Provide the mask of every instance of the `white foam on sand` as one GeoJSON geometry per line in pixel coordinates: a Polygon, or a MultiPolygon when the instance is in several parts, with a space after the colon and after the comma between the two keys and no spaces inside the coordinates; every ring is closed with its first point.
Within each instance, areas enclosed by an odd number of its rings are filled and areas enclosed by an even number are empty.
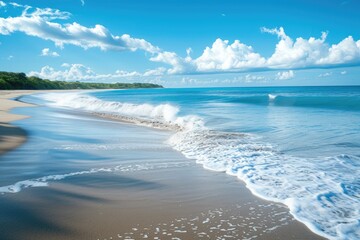
{"type": "Polygon", "coordinates": [[[39,187],[44,187],[49,186],[49,183],[62,180],[66,178],[73,177],[81,175],[86,175],[98,173],[103,173],[126,172],[130,172],[151,170],[156,169],[171,168],[184,167],[189,165],[189,162],[179,162],[175,163],[144,163],[140,164],[120,165],[113,167],[99,168],[95,168],[88,170],[69,173],[45,176],[37,178],[20,181],[10,185],[0,187],[0,194],[13,193],[17,193],[23,190],[28,188],[39,187]]]}
{"type": "MultiPolygon", "coordinates": [[[[53,106],[77,109],[146,126],[174,130],[175,132],[168,142],[173,148],[179,151],[189,158],[194,159],[205,168],[214,171],[224,172],[230,175],[235,176],[244,181],[253,194],[262,198],[287,205],[294,217],[308,226],[313,232],[330,239],[360,239],[360,198],[359,194],[360,182],[355,176],[359,176],[359,166],[360,158],[356,156],[343,155],[326,158],[303,158],[286,155],[276,150],[272,145],[261,142],[255,137],[248,134],[213,131],[206,128],[202,119],[196,115],[188,116],[179,116],[179,108],[168,104],[153,105],[147,104],[138,104],[104,101],[87,95],[74,93],[61,95],[57,93],[42,95],[46,100],[51,101],[53,106]]],[[[269,101],[275,100],[276,96],[269,94],[269,101]]]]}

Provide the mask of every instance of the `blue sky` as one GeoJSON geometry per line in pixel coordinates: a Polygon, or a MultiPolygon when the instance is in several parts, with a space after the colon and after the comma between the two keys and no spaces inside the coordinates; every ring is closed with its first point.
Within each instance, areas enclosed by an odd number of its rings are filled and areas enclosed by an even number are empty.
{"type": "Polygon", "coordinates": [[[86,0],[28,0],[0,1],[0,71],[24,72],[31,75],[57,80],[109,82],[155,82],[171,87],[218,86],[266,86],[289,85],[360,85],[360,63],[360,2],[355,0],[308,1],[304,0],[275,1],[255,0],[250,1],[240,0],[235,1],[225,0],[170,0],[166,1],[132,0],[104,1],[86,0]]]}

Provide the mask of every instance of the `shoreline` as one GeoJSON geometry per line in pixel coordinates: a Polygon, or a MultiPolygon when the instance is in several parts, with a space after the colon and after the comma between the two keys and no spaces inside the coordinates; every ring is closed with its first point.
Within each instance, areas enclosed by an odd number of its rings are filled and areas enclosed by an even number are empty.
{"type": "MultiPolygon", "coordinates": [[[[188,165],[181,167],[157,168],[147,171],[114,172],[110,174],[100,172],[91,176],[87,175],[65,179],[59,182],[53,182],[46,188],[36,188],[16,194],[7,194],[1,199],[7,207],[9,214],[5,214],[0,220],[10,229],[18,229],[18,223],[23,230],[18,236],[32,236],[28,239],[110,239],[131,237],[142,238],[146,236],[153,238],[163,236],[167,239],[175,238],[184,239],[194,239],[198,238],[213,239],[223,235],[225,231],[236,239],[255,236],[259,239],[298,239],[302,237],[309,239],[324,239],[320,236],[315,234],[302,223],[292,218],[286,207],[280,204],[264,200],[250,193],[243,182],[228,176],[203,169],[192,160],[186,158],[180,153],[171,149],[159,151],[143,150],[142,154],[135,150],[124,154],[124,159],[128,159],[132,154],[137,155],[133,159],[159,160],[169,162],[180,163],[189,161],[188,165]],[[12,222],[12,216],[16,216],[19,205],[31,213],[28,219],[12,222]],[[42,229],[43,224],[53,224],[53,231],[47,232],[42,229]],[[32,224],[37,221],[35,216],[43,216],[41,225],[32,224]],[[75,219],[76,224],[68,224],[68,219],[75,219]],[[52,211],[44,212],[44,206],[52,211]],[[34,230],[26,230],[29,225],[34,230]],[[68,202],[68,204],[59,204],[59,202],[68,202]],[[64,228],[68,231],[58,231],[64,228]],[[18,204],[8,205],[14,202],[18,204]]],[[[127,142],[126,133],[137,136],[145,136],[136,131],[156,133],[151,129],[119,121],[107,117],[111,122],[106,122],[103,127],[111,128],[110,133],[118,136],[116,142],[127,142]],[[115,132],[124,133],[124,137],[120,138],[123,134],[115,134],[115,132]]],[[[15,93],[19,96],[34,93],[28,92],[15,93]]],[[[101,117],[86,113],[96,119],[101,117]]],[[[18,115],[18,120],[28,117],[18,115]]],[[[78,132],[77,137],[85,133],[78,132]]],[[[23,103],[12,100],[8,100],[16,103],[23,103]]]]}
{"type": "Polygon", "coordinates": [[[12,122],[28,118],[29,116],[10,113],[13,108],[30,107],[36,107],[36,105],[19,101],[13,99],[26,95],[30,95],[35,93],[56,92],[61,92],[82,91],[80,90],[0,90],[0,156],[6,153],[15,149],[23,144],[27,139],[27,132],[23,129],[12,124],[12,122]]]}
{"type": "Polygon", "coordinates": [[[0,155],[1,155],[18,147],[26,142],[27,136],[27,132],[23,129],[19,127],[12,125],[11,123],[18,120],[24,119],[29,117],[29,116],[14,114],[9,112],[14,108],[21,107],[33,107],[37,105],[20,102],[13,99],[14,98],[34,93],[37,90],[2,90],[0,93],[0,146],[0,155]]]}

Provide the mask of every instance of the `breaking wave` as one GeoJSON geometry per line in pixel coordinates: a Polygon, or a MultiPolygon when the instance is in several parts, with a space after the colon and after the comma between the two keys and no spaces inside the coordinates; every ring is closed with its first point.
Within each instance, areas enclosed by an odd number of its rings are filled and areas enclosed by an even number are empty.
{"type": "MultiPolygon", "coordinates": [[[[223,172],[241,179],[254,194],[262,198],[287,205],[294,217],[305,224],[313,231],[329,239],[360,239],[360,180],[353,177],[359,175],[359,167],[360,157],[351,155],[342,155],[326,158],[302,158],[284,154],[278,151],[270,144],[263,143],[258,137],[249,134],[215,131],[207,129],[202,118],[195,115],[180,116],[180,108],[167,104],[154,105],[148,104],[138,104],[104,101],[94,97],[82,94],[60,94],[46,94],[41,96],[55,106],[82,110],[98,115],[146,126],[173,130],[175,134],[167,141],[174,149],[179,151],[187,157],[195,160],[209,170],[223,172]]],[[[278,100],[277,96],[269,94],[268,99],[274,101],[278,100]]]]}
{"type": "Polygon", "coordinates": [[[158,128],[177,130],[190,130],[196,128],[202,128],[204,125],[203,120],[197,116],[193,115],[183,116],[179,116],[179,108],[168,104],[153,105],[149,104],[137,104],[108,101],[103,101],[97,98],[83,94],[73,93],[47,93],[40,96],[44,99],[51,102],[51,105],[58,107],[64,107],[83,110],[101,116],[137,124],[158,128]]]}

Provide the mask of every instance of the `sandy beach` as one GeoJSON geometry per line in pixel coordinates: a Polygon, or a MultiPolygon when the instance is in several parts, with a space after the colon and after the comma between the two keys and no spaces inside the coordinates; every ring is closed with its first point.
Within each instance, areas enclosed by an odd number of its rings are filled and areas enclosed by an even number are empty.
{"type": "MultiPolygon", "coordinates": [[[[115,159],[105,164],[114,164],[113,161],[119,161],[121,167],[113,171],[100,171],[94,174],[77,175],[58,181],[50,181],[46,187],[24,189],[17,193],[8,193],[0,195],[0,238],[5,240],[30,239],[168,239],[324,239],[312,233],[304,224],[297,221],[290,215],[286,206],[260,199],[252,195],[242,182],[230,176],[206,170],[192,160],[187,159],[180,153],[168,147],[161,147],[162,150],[132,147],[116,149],[110,142],[111,149],[104,149],[96,145],[88,143],[80,148],[87,148],[85,159],[99,159],[100,154],[105,159],[115,159]]],[[[81,127],[76,127],[76,132],[68,132],[69,136],[76,135],[76,139],[83,138],[87,143],[92,134],[90,129],[100,128],[106,139],[115,136],[114,142],[140,144],[159,144],[170,136],[170,132],[156,130],[115,121],[111,119],[105,120],[89,114],[77,114],[72,116],[81,127]]],[[[8,172],[7,166],[17,161],[26,169],[35,167],[41,170],[39,174],[43,174],[37,158],[44,154],[45,160],[44,164],[48,165],[62,156],[52,159],[53,151],[66,153],[64,160],[81,157],[79,150],[69,151],[67,145],[63,148],[56,141],[56,149],[44,146],[43,142],[51,142],[52,133],[46,133],[47,139],[40,132],[38,136],[30,134],[28,140],[21,148],[21,152],[13,151],[0,158],[3,170],[8,172]],[[22,160],[20,156],[27,156],[26,161],[22,160]]],[[[36,124],[40,126],[50,125],[50,129],[56,130],[52,122],[61,128],[59,121],[67,126],[66,122],[75,123],[68,117],[59,120],[56,114],[50,113],[47,107],[43,110],[39,107],[29,112],[25,107],[23,113],[36,111],[32,117],[23,121],[22,128],[10,126],[8,122],[27,117],[22,115],[7,114],[5,110],[20,106],[33,106],[6,99],[31,92],[21,92],[2,94],[2,112],[8,121],[2,124],[8,129],[9,138],[3,138],[2,143],[11,142],[7,150],[18,145],[24,141],[27,128],[36,124]]],[[[13,183],[9,178],[1,186],[13,183]]],[[[62,173],[71,170],[62,170],[61,163],[57,162],[62,173]]],[[[66,112],[62,111],[57,113],[65,116],[66,112]]],[[[14,174],[19,170],[16,164],[14,174]]]]}
{"type": "MultiPolygon", "coordinates": [[[[8,112],[14,108],[29,107],[36,107],[36,105],[22,102],[20,101],[15,101],[18,97],[35,93],[52,92],[64,92],[64,90],[0,90],[0,155],[17,147],[24,143],[26,140],[27,133],[24,129],[11,125],[11,121],[12,122],[30,117],[26,115],[15,114],[8,112]]],[[[71,89],[66,91],[72,91],[71,89]]]]}
{"type": "Polygon", "coordinates": [[[18,1],[0,0],[0,183],[0,240],[136,240],[141,239],[164,240],[322,240],[360,240],[360,13],[360,1],[261,1],[104,1],[88,0],[66,1],[18,1]]]}
{"type": "MultiPolygon", "coordinates": [[[[82,177],[76,177],[60,182],[51,184],[48,188],[33,189],[19,194],[1,196],[0,207],[3,213],[0,218],[1,230],[0,237],[5,240],[26,239],[162,239],[293,239],[301,240],[310,239],[314,240],[322,238],[314,234],[302,224],[293,219],[285,206],[255,198],[243,184],[230,177],[225,178],[222,174],[205,171],[200,167],[192,164],[185,167],[174,167],[129,173],[100,174],[82,177]],[[6,204],[6,211],[2,210],[6,204]]],[[[175,161],[183,158],[172,154],[168,159],[175,161]]]]}
{"type": "Polygon", "coordinates": [[[26,131],[18,127],[12,126],[10,122],[26,118],[28,116],[13,114],[8,112],[13,108],[20,107],[29,107],[33,105],[13,100],[11,99],[23,95],[30,94],[35,91],[29,90],[7,91],[2,90],[0,93],[0,154],[4,153],[10,150],[15,148],[23,143],[26,139],[26,131]]]}

